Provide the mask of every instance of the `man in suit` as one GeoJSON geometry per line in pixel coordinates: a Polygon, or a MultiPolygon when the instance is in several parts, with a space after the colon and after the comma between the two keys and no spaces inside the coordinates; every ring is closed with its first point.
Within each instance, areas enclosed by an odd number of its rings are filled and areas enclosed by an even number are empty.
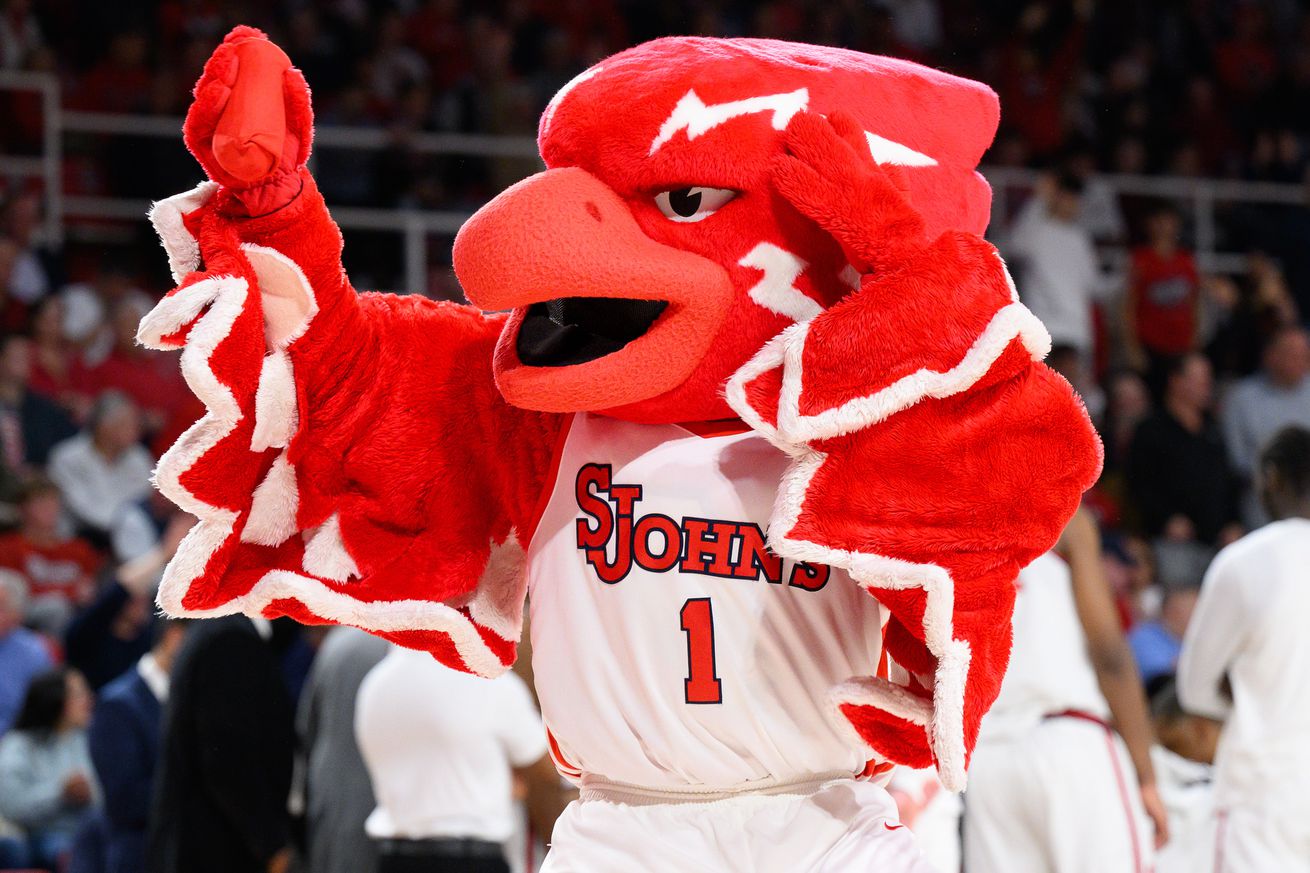
{"type": "Polygon", "coordinates": [[[298,711],[298,728],[304,760],[301,769],[305,805],[307,854],[305,868],[314,873],[372,873],[378,869],[376,845],[365,833],[364,824],[376,804],[368,773],[355,740],[354,724],[357,692],[365,676],[388,653],[388,644],[380,638],[351,627],[336,627],[328,633],[317,654],[298,711]]]}
{"type": "Polygon", "coordinates": [[[153,648],[136,665],[106,685],[101,692],[89,731],[90,754],[104,795],[106,873],[142,873],[145,866],[145,841],[159,748],[163,706],[168,696],[170,671],[185,634],[186,620],[164,620],[156,624],[153,648]]]}
{"type": "Polygon", "coordinates": [[[272,631],[267,621],[230,616],[193,624],[177,656],[164,721],[159,772],[149,828],[148,873],[285,873],[291,858],[288,804],[294,739],[293,706],[270,642],[272,631]]]}

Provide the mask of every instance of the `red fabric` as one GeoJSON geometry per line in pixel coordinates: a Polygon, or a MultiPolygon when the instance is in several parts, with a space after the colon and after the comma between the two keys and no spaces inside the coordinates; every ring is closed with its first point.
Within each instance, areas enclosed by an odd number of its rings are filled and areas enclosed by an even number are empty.
{"type": "MultiPolygon", "coordinates": [[[[186,219],[199,238],[202,260],[211,273],[188,276],[183,288],[213,275],[235,275],[259,286],[237,243],[246,239],[282,252],[302,268],[320,308],[307,334],[289,346],[299,395],[299,427],[287,452],[299,487],[296,529],[311,530],[337,514],[344,545],[361,573],[348,582],[319,581],[357,601],[418,599],[443,602],[467,595],[475,589],[494,543],[525,534],[563,418],[515,410],[498,397],[491,374],[491,352],[504,320],[463,307],[419,298],[355,293],[340,266],[341,237],[311,179],[304,173],[302,194],[288,207],[269,217],[239,220],[224,217],[232,192],[224,192],[186,219]]],[[[232,329],[211,357],[214,373],[233,390],[244,415],[231,432],[187,470],[180,483],[199,500],[237,513],[237,522],[186,595],[187,609],[216,608],[247,592],[272,569],[303,573],[304,541],[297,535],[272,548],[238,541],[252,503],[252,492],[266,474],[278,451],[251,452],[255,394],[265,350],[259,295],[251,295],[232,329]]],[[[454,667],[464,666],[444,633],[399,631],[382,634],[401,644],[428,649],[454,667]]],[[[323,620],[295,598],[280,601],[265,614],[285,614],[311,623],[323,620]]],[[[512,662],[514,641],[487,639],[507,663],[512,662]]]]}
{"type": "Polygon", "coordinates": [[[20,572],[28,582],[30,595],[58,594],[75,605],[85,602],[93,588],[95,575],[103,563],[102,557],[84,540],[74,538],[52,545],[37,545],[18,531],[0,536],[0,566],[20,572]]]}
{"type": "Polygon", "coordinates": [[[1199,274],[1193,254],[1180,248],[1168,257],[1162,257],[1152,246],[1142,246],[1132,252],[1132,278],[1138,339],[1145,348],[1162,355],[1180,355],[1192,350],[1196,342],[1196,310],[1199,294],[1199,274]]]}
{"type": "Polygon", "coordinates": [[[782,190],[872,271],[864,276],[859,291],[813,319],[803,340],[798,371],[785,364],[779,377],[756,379],[751,407],[780,428],[779,438],[817,452],[793,524],[769,530],[775,549],[795,559],[812,559],[815,547],[856,574],[891,613],[883,643],[892,660],[912,673],[932,678],[941,666],[931,644],[928,590],[893,585],[888,571],[863,569],[862,555],[944,570],[951,579],[950,636],[969,645],[969,661],[961,699],[942,699],[935,688],[912,683],[903,689],[933,703],[935,719],[944,707],[963,708],[963,737],[934,738],[933,730],[873,706],[843,705],[842,710],[871,747],[897,763],[928,767],[947,751],[934,744],[954,740],[970,755],[982,717],[998,693],[1009,658],[1015,579],[1020,569],[1051,547],[1100,471],[1100,447],[1091,422],[1066,381],[1041,364],[1015,336],[985,369],[940,398],[903,394],[904,402],[881,420],[851,420],[836,434],[819,438],[785,429],[778,415],[779,400],[762,386],[800,382],[799,414],[813,417],[929,374],[947,373],[971,354],[1001,310],[1013,310],[1013,295],[1000,260],[992,246],[972,234],[947,231],[930,244],[922,243],[911,207],[879,169],[850,144],[849,127],[840,118],[794,126],[782,190]]]}
{"type": "MultiPolygon", "coordinates": [[[[938,399],[912,390],[967,359],[994,323],[1024,323],[996,253],[977,236],[986,224],[990,191],[973,169],[997,126],[997,100],[985,87],[900,61],[765,40],[660,39],[604,60],[546,111],[539,140],[549,171],[506,191],[469,223],[456,245],[457,268],[471,299],[494,308],[518,307],[510,319],[419,298],[354,294],[341,267],[341,238],[303,164],[309,141],[308,92],[293,71],[253,73],[263,85],[231,103],[243,66],[233,46],[261,35],[236,31],[208,64],[187,123],[187,142],[223,190],[186,219],[208,272],[186,278],[186,288],[210,276],[233,276],[260,290],[240,242],[275,248],[302,269],[319,307],[306,333],[289,346],[296,388],[297,427],[286,454],[298,486],[295,530],[311,531],[334,515],[359,575],[345,582],[318,579],[339,601],[360,604],[406,600],[447,603],[466,618],[502,665],[513,659],[513,644],[478,621],[469,596],[487,592],[492,547],[513,537],[525,546],[567,416],[555,414],[638,384],[640,389],[602,412],[636,421],[687,422],[731,417],[722,393],[727,378],[795,320],[755,300],[765,269],[741,264],[761,243],[781,250],[798,271],[774,294],[824,310],[799,332],[801,372],[768,370],[746,387],[750,406],[797,459],[782,488],[809,476],[789,518],[769,530],[778,550],[817,548],[861,579],[892,613],[884,646],[896,664],[922,676],[897,692],[963,711],[963,736],[948,738],[966,754],[1005,671],[1016,571],[1051,546],[1097,472],[1099,456],[1092,427],[1066,382],[1032,359],[1032,338],[1004,333],[978,371],[938,399]],[[573,294],[649,294],[671,304],[662,320],[678,328],[640,338],[656,345],[640,370],[593,361],[553,374],[518,374],[506,352],[526,303],[573,294]],[[281,163],[253,188],[228,173],[212,148],[219,123],[240,129],[260,96],[283,99],[286,135],[281,163]],[[798,415],[823,414],[886,388],[907,399],[885,415],[818,436],[786,431],[780,398],[790,381],[800,385],[798,415]],[[673,223],[655,205],[658,192],[691,184],[733,189],[739,194],[706,222],[673,223]],[[970,658],[956,698],[937,685],[931,619],[950,628],[952,643],[967,643],[970,658]],[[946,616],[935,615],[922,588],[892,585],[885,566],[897,561],[948,574],[946,616]],[[918,153],[917,165],[895,170],[873,164],[865,131],[918,153]],[[784,120],[757,100],[735,115],[705,108],[759,99],[774,106],[789,93],[806,103],[784,120]],[[845,273],[848,263],[864,274],[853,292],[845,273]],[[680,104],[693,114],[665,129],[680,104]],[[860,573],[874,557],[884,569],[860,573]],[[647,393],[664,376],[664,392],[647,393]]],[[[295,534],[273,547],[240,542],[255,491],[278,450],[251,451],[256,391],[265,352],[260,295],[251,292],[208,364],[240,409],[231,431],[187,467],[180,482],[189,495],[235,516],[185,594],[187,609],[223,608],[277,569],[304,576],[305,540],[295,534]]],[[[928,728],[874,706],[848,705],[842,711],[880,757],[921,767],[944,753],[928,728]]],[[[442,631],[368,628],[463,667],[458,641],[442,631]]],[[[310,621],[328,619],[300,596],[286,596],[263,611],[310,621]]]]}

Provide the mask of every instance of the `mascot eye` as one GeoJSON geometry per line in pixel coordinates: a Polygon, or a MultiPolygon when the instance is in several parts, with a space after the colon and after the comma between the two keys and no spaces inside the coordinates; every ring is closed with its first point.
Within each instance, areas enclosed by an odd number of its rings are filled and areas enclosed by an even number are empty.
{"type": "Polygon", "coordinates": [[[684,187],[659,193],[655,198],[655,203],[662,213],[672,221],[685,223],[699,221],[708,217],[737,195],[732,189],[724,189],[704,187],[684,187]]]}

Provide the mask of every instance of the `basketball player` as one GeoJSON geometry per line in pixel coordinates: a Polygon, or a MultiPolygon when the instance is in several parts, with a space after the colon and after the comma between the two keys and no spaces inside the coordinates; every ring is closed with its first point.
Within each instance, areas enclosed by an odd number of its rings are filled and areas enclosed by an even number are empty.
{"type": "Polygon", "coordinates": [[[1310,431],[1292,426],[1278,433],[1261,456],[1262,501],[1274,522],[1251,533],[1221,551],[1208,571],[1181,653],[1178,688],[1183,707],[1195,713],[1226,721],[1216,753],[1215,798],[1217,818],[1215,873],[1310,872],[1310,675],[1310,639],[1304,623],[1310,612],[1310,431]]]}
{"type": "Polygon", "coordinates": [[[1082,509],[1068,526],[1054,552],[1042,556],[1019,574],[1012,660],[998,700],[984,720],[965,799],[964,857],[969,873],[1142,873],[1148,869],[1153,845],[1167,840],[1167,817],[1156,787],[1150,755],[1151,734],[1145,699],[1102,569],[1098,528],[1089,513],[1082,509]],[[1148,814],[1155,827],[1154,841],[1145,819],[1148,814]]]}

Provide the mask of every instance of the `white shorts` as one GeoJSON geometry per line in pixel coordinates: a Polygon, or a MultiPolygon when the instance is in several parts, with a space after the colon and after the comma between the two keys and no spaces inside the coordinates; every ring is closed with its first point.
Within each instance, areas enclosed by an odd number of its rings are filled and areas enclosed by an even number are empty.
{"type": "Polygon", "coordinates": [[[1056,717],[1041,722],[1025,734],[1010,740],[979,743],[973,755],[965,798],[964,829],[964,862],[969,873],[1142,873],[1150,869],[1154,837],[1142,806],[1134,771],[1121,739],[1106,727],[1080,718],[1056,717]]]}
{"type": "Polygon", "coordinates": [[[1243,806],[1220,810],[1217,817],[1214,873],[1264,873],[1271,870],[1280,873],[1310,873],[1310,829],[1304,809],[1243,806]]]}
{"type": "Polygon", "coordinates": [[[556,824],[542,873],[848,873],[867,870],[882,873],[934,873],[922,859],[910,831],[900,824],[894,803],[883,787],[865,780],[839,778],[821,782],[797,783],[777,793],[743,793],[707,801],[672,801],[625,792],[584,779],[582,799],[571,803],[556,824]]]}

